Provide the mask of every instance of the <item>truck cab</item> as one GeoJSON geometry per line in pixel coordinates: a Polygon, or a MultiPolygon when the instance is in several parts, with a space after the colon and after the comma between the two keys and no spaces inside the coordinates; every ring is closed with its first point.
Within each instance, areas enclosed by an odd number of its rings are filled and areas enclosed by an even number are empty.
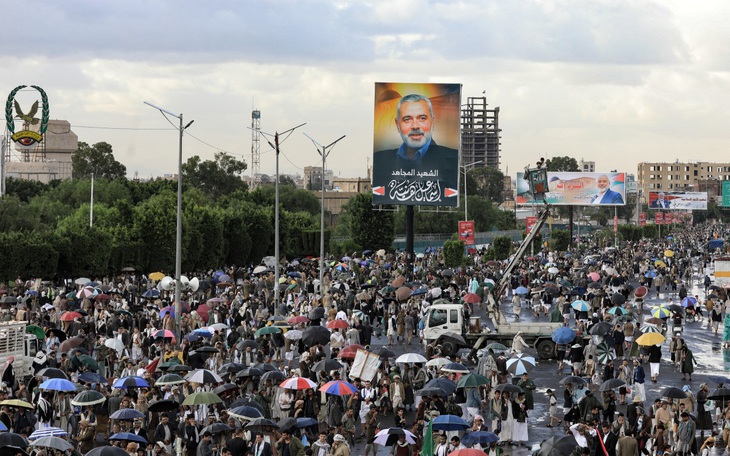
{"type": "Polygon", "coordinates": [[[0,365],[4,364],[10,356],[14,356],[15,360],[13,364],[17,380],[31,376],[33,372],[33,361],[40,346],[40,340],[33,334],[27,334],[25,330],[27,323],[23,321],[0,322],[0,365]]]}
{"type": "Polygon", "coordinates": [[[433,304],[427,308],[424,317],[424,323],[423,336],[426,343],[436,340],[440,346],[441,356],[453,356],[461,347],[466,346],[465,342],[467,331],[465,317],[462,304],[433,304]]]}

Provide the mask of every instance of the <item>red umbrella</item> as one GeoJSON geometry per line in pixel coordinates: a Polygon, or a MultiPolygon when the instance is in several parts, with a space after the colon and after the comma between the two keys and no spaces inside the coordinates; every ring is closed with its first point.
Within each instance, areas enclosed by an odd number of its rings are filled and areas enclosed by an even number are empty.
{"type": "Polygon", "coordinates": [[[448,454],[448,456],[487,456],[487,453],[481,450],[470,448],[462,448],[464,449],[459,449],[448,454]]]}
{"type": "Polygon", "coordinates": [[[206,304],[200,304],[196,310],[197,312],[200,316],[202,320],[206,323],[208,322],[209,316],[208,312],[210,311],[210,307],[206,304]]]}
{"type": "Polygon", "coordinates": [[[293,317],[292,317],[287,320],[288,323],[293,324],[298,324],[307,323],[311,320],[305,316],[301,315],[293,317]]]}
{"type": "Polygon", "coordinates": [[[314,388],[318,385],[316,383],[305,377],[293,377],[285,380],[278,386],[285,389],[302,390],[307,389],[314,388]]]}
{"type": "Polygon", "coordinates": [[[169,330],[158,330],[153,334],[153,338],[169,338],[173,339],[173,342],[175,340],[175,336],[173,332],[169,330]]]}
{"type": "Polygon", "coordinates": [[[70,312],[65,312],[60,318],[61,321],[69,322],[72,321],[77,318],[81,318],[82,316],[80,313],[76,312],[68,311],[70,312]]]}
{"type": "Polygon", "coordinates": [[[98,301],[105,300],[110,300],[111,298],[111,296],[103,293],[98,295],[97,295],[93,298],[98,301]]]}
{"type": "Polygon", "coordinates": [[[472,293],[468,293],[462,298],[464,302],[469,304],[473,304],[481,302],[481,298],[479,295],[472,293]]]}
{"type": "Polygon", "coordinates": [[[641,298],[645,296],[646,295],[648,291],[646,287],[644,286],[640,286],[634,291],[634,295],[638,298],[641,298]]]}
{"type": "Polygon", "coordinates": [[[356,351],[340,351],[342,352],[338,353],[337,357],[341,359],[354,359],[356,356],[356,351]]]}
{"type": "Polygon", "coordinates": [[[349,327],[349,323],[348,322],[344,320],[337,319],[331,321],[327,323],[326,327],[329,329],[343,329],[349,327]]]}
{"type": "Polygon", "coordinates": [[[340,354],[344,352],[349,352],[356,353],[358,349],[363,349],[364,351],[365,347],[363,345],[357,344],[352,344],[342,348],[340,352],[340,354]]]}

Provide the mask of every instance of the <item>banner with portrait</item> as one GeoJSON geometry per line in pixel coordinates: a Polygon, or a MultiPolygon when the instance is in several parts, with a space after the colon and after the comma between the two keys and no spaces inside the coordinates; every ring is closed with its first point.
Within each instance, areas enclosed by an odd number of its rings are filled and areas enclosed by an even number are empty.
{"type": "Polygon", "coordinates": [[[374,121],[374,154],[372,172],[372,188],[373,204],[441,206],[459,206],[459,172],[461,84],[406,83],[375,83],[374,121]]]}
{"type": "Polygon", "coordinates": [[[653,190],[648,192],[648,205],[650,209],[673,210],[707,210],[707,192],[687,192],[669,191],[653,190]]]}
{"type": "Polygon", "coordinates": [[[458,221],[458,232],[459,240],[463,241],[467,245],[475,245],[475,224],[473,220],[471,221],[458,221]]]}
{"type": "MultiPolygon", "coordinates": [[[[612,172],[608,173],[564,172],[553,172],[547,171],[548,191],[545,195],[545,202],[554,205],[566,205],[587,206],[591,205],[612,206],[618,206],[625,205],[626,198],[625,183],[625,173],[612,172]]],[[[528,180],[524,180],[524,173],[519,172],[516,179],[517,199],[517,204],[526,205],[543,204],[542,198],[535,202],[528,180]]]]}

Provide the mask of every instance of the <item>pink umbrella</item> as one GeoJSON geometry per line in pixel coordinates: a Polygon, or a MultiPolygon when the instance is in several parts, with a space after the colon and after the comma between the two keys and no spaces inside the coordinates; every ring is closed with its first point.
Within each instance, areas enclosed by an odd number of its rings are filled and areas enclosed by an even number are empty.
{"type": "Polygon", "coordinates": [[[600,275],[596,272],[592,272],[587,274],[587,277],[593,281],[596,282],[600,280],[600,275]]]}
{"type": "Polygon", "coordinates": [[[206,304],[200,304],[196,310],[197,312],[200,316],[202,320],[206,323],[208,322],[209,316],[208,312],[210,311],[210,307],[206,304]]]}
{"type": "Polygon", "coordinates": [[[174,340],[175,340],[175,336],[173,332],[169,330],[158,330],[153,334],[153,338],[170,338],[174,340]]]}

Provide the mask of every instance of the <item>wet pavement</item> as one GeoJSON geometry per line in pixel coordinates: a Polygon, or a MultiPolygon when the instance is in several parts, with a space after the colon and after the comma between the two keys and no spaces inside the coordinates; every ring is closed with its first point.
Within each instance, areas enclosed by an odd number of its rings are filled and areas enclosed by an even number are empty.
{"type": "MultiPolygon", "coordinates": [[[[717,375],[728,375],[730,371],[730,350],[721,350],[722,342],[722,323],[717,336],[713,330],[707,328],[707,312],[703,309],[705,317],[693,322],[685,322],[683,337],[688,346],[693,352],[697,363],[691,382],[683,381],[681,373],[675,370],[671,363],[668,339],[662,346],[663,355],[657,384],[651,382],[648,363],[644,365],[648,380],[645,384],[647,399],[644,404],[651,404],[666,386],[676,386],[681,388],[685,384],[689,384],[695,394],[701,382],[708,382],[711,391],[717,386],[709,382],[708,376],[717,375]]],[[[549,388],[553,390],[558,400],[559,411],[562,411],[562,394],[564,387],[558,383],[563,375],[557,375],[557,361],[538,361],[537,365],[530,372],[530,377],[538,387],[533,393],[535,405],[528,418],[529,442],[528,447],[503,445],[504,455],[528,455],[545,439],[564,434],[562,426],[548,428],[548,409],[545,391],[549,388]]],[[[651,290],[650,296],[646,298],[643,312],[639,318],[650,318],[650,308],[661,303],[667,304],[680,302],[675,294],[664,292],[657,298],[655,291],[651,290]]],[[[416,344],[417,340],[415,337],[412,345],[396,344],[391,348],[398,356],[407,352],[424,353],[423,347],[416,344]]],[[[695,275],[692,283],[687,286],[688,294],[699,296],[700,302],[704,302],[704,287],[695,275]]],[[[527,309],[523,309],[519,322],[549,321],[549,317],[540,316],[537,321],[527,309]]],[[[509,322],[514,321],[511,307],[503,299],[501,307],[509,322]]],[[[358,441],[352,451],[352,455],[364,455],[364,441],[358,441]]],[[[388,341],[386,337],[377,338],[373,336],[372,347],[387,345],[388,341]]],[[[381,430],[393,425],[392,414],[382,419],[381,430]]],[[[378,455],[389,455],[390,448],[378,447],[378,455]]],[[[405,412],[409,425],[414,422],[414,412],[405,412]]],[[[618,412],[626,412],[626,405],[617,405],[618,412]]],[[[482,321],[487,321],[483,310],[474,314],[482,316],[482,321]]],[[[564,375],[569,375],[569,368],[566,366],[564,375]]],[[[535,356],[534,349],[529,353],[535,356]]]]}

